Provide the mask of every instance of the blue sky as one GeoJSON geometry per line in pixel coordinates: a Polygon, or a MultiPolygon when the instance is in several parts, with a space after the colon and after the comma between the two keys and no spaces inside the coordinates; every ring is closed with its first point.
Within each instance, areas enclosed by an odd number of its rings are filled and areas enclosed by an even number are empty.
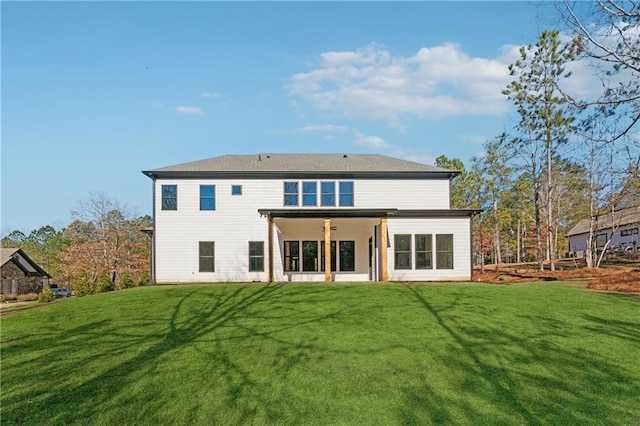
{"type": "Polygon", "coordinates": [[[509,81],[506,66],[514,60],[519,45],[534,42],[540,30],[558,26],[558,17],[552,3],[506,2],[199,2],[99,2],[22,3],[2,2],[2,224],[2,235],[17,228],[25,233],[44,225],[65,226],[71,221],[70,211],[93,192],[103,192],[142,214],[151,214],[151,181],[140,171],[222,155],[267,152],[317,153],[376,153],[429,163],[442,154],[467,161],[481,152],[483,142],[512,125],[514,115],[500,91],[509,81]]]}

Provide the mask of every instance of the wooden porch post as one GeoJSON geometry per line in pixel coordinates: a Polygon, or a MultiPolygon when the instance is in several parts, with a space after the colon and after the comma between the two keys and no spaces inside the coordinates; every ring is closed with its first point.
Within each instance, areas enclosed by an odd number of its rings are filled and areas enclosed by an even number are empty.
{"type": "Polygon", "coordinates": [[[273,246],[273,220],[271,216],[267,216],[268,230],[268,281],[269,283],[273,282],[274,272],[274,268],[273,255],[274,251],[273,246]]]}
{"type": "Polygon", "coordinates": [[[330,282],[331,280],[331,227],[331,218],[324,218],[324,239],[325,243],[324,248],[324,254],[325,260],[324,264],[325,274],[325,282],[330,282]]]}
{"type": "Polygon", "coordinates": [[[383,217],[380,219],[381,241],[381,254],[380,258],[381,266],[381,282],[388,282],[388,273],[387,250],[388,241],[387,226],[387,217],[383,217]]]}

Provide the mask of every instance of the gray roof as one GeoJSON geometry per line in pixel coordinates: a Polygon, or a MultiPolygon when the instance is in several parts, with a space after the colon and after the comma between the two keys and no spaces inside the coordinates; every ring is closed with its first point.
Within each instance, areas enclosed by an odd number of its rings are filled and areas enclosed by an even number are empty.
{"type": "MultiPolygon", "coordinates": [[[[598,216],[597,230],[607,229],[612,227],[612,216],[613,218],[613,222],[617,226],[623,226],[631,224],[640,224],[640,206],[635,206],[616,211],[612,213],[609,213],[598,216]]],[[[567,232],[566,236],[572,236],[587,233],[589,232],[590,224],[589,218],[585,218],[580,221],[572,228],[567,232]]]]}
{"type": "MultiPolygon", "coordinates": [[[[21,258],[33,268],[36,272],[43,276],[51,277],[51,276],[26,255],[26,254],[22,249],[18,248],[1,248],[0,253],[1,266],[3,266],[13,259],[14,257],[18,259],[21,258]]],[[[24,268],[24,263],[22,262],[19,262],[22,266],[19,267],[24,268]]],[[[29,273],[32,274],[33,270],[29,273]]]]}
{"type": "Polygon", "coordinates": [[[227,155],[150,170],[142,172],[150,176],[159,174],[220,172],[239,173],[304,173],[355,173],[442,173],[457,174],[458,172],[425,164],[374,154],[275,154],[264,153],[251,155],[227,155]]]}
{"type": "Polygon", "coordinates": [[[14,254],[19,251],[19,248],[1,248],[0,253],[1,266],[2,265],[4,265],[13,258],[14,254]]]}

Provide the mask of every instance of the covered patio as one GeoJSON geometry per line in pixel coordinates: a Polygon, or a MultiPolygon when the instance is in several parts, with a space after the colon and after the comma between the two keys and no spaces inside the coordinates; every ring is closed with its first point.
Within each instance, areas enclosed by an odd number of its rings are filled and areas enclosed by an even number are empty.
{"type": "Polygon", "coordinates": [[[388,245],[387,218],[396,213],[398,209],[282,209],[272,210],[262,209],[258,211],[266,219],[268,230],[268,281],[376,281],[388,281],[387,250],[388,245]]]}

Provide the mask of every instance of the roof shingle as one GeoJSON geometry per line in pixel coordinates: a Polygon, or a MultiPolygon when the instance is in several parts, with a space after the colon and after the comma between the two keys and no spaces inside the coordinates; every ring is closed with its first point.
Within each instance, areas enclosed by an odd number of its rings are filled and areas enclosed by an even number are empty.
{"type": "Polygon", "coordinates": [[[455,171],[410,161],[374,154],[275,154],[264,153],[252,155],[227,155],[150,170],[143,173],[148,174],[170,172],[261,172],[266,173],[289,172],[348,173],[371,172],[396,173],[409,172],[409,173],[442,172],[457,173],[455,171]]]}

